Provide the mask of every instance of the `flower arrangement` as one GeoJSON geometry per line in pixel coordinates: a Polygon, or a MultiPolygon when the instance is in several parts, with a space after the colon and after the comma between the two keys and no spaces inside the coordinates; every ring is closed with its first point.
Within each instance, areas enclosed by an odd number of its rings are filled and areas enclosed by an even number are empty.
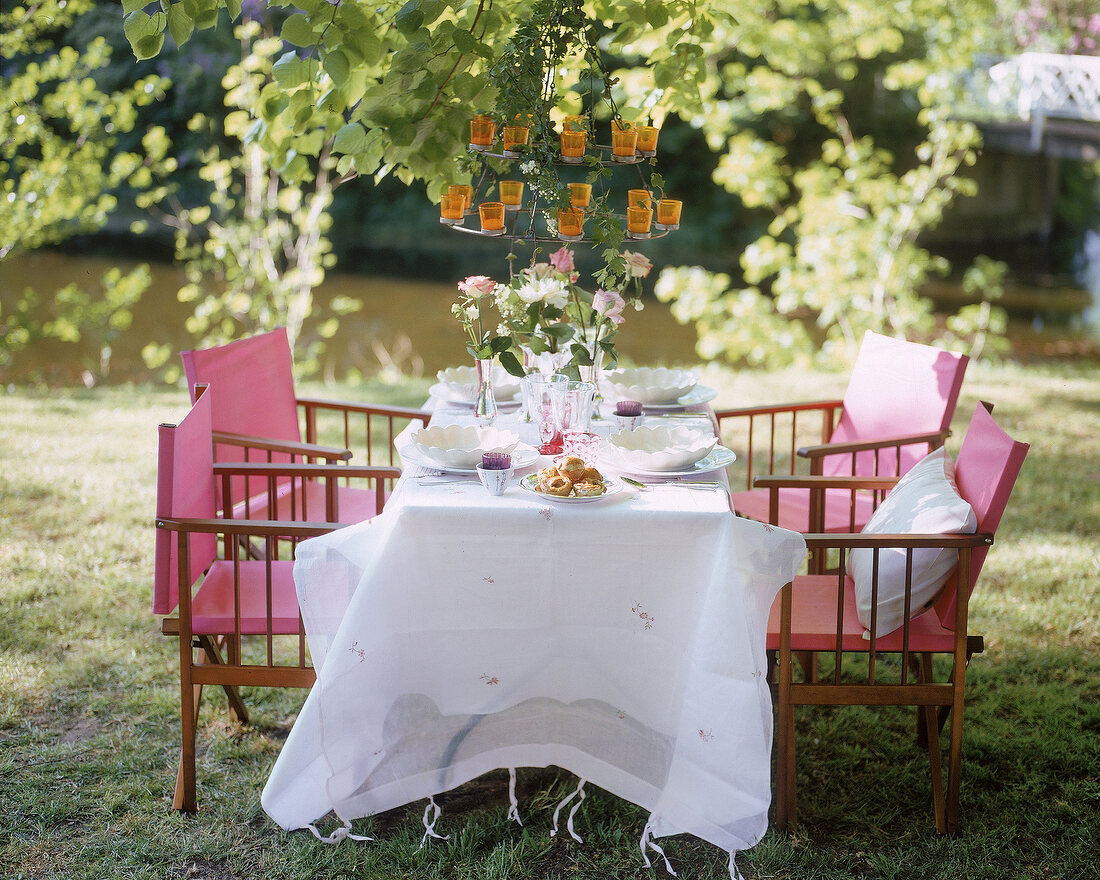
{"type": "Polygon", "coordinates": [[[479,358],[499,356],[500,362],[512,375],[523,375],[524,366],[516,352],[532,357],[548,355],[554,367],[575,377],[605,359],[609,367],[618,362],[614,339],[625,320],[623,313],[628,303],[641,310],[641,281],[652,270],[652,263],[643,255],[624,250],[599,274],[603,285],[591,293],[580,286],[572,250],[564,246],[548,256],[547,262],[536,261],[513,275],[507,284],[497,283],[487,276],[471,276],[458,285],[463,297],[451,308],[467,330],[469,352],[479,358]],[[490,297],[501,319],[493,330],[486,329],[484,309],[490,297]]]}

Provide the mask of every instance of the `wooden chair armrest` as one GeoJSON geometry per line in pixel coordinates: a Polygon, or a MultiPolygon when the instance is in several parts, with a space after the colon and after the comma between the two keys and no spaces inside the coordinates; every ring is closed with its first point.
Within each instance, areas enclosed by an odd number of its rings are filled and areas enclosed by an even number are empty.
{"type": "Polygon", "coordinates": [[[263,438],[220,431],[214,431],[212,434],[214,442],[277,453],[323,458],[330,461],[346,461],[352,457],[352,452],[346,449],[302,442],[263,438]]]}
{"type": "Polygon", "coordinates": [[[821,489],[832,488],[861,489],[882,491],[892,488],[900,478],[895,476],[870,477],[852,476],[768,475],[762,475],[754,478],[753,487],[770,489],[789,488],[821,489]]]}
{"type": "Polygon", "coordinates": [[[807,534],[803,536],[809,549],[818,550],[833,548],[887,548],[891,547],[904,548],[956,548],[989,546],[993,544],[994,536],[990,533],[964,534],[947,534],[943,533],[923,534],[906,533],[898,534],[881,533],[877,534],[863,534],[830,533],[828,534],[807,534]]]}
{"type": "Polygon", "coordinates": [[[214,464],[214,476],[237,475],[255,477],[291,477],[320,478],[330,476],[342,479],[354,478],[399,479],[402,473],[401,469],[393,466],[293,463],[229,462],[214,464]]]}
{"type": "Polygon", "coordinates": [[[715,409],[714,413],[717,419],[784,413],[820,410],[835,410],[843,406],[843,400],[825,400],[798,403],[731,408],[715,409]]]}
{"type": "Polygon", "coordinates": [[[950,431],[941,431],[910,435],[903,435],[879,438],[872,440],[841,443],[827,443],[799,448],[797,452],[799,456],[812,459],[828,455],[860,452],[913,444],[924,442],[942,445],[950,431]]]}
{"type": "Polygon", "coordinates": [[[427,424],[431,417],[431,413],[417,408],[392,405],[384,405],[325,399],[298,397],[296,403],[306,408],[334,410],[351,412],[368,415],[377,415],[398,418],[418,419],[427,424]]]}
{"type": "Polygon", "coordinates": [[[345,527],[346,523],[294,522],[263,520],[248,520],[158,517],[155,521],[156,528],[170,531],[251,536],[258,537],[292,537],[305,538],[318,536],[345,527]]]}

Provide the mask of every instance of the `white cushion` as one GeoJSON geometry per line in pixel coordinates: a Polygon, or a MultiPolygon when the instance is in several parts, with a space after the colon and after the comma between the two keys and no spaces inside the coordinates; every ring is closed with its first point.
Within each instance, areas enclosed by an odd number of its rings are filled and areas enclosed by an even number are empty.
{"type": "MultiPolygon", "coordinates": [[[[863,533],[973,534],[978,526],[971,505],[960,497],[955,480],[953,462],[942,447],[926,456],[902,477],[864,527],[863,533]]],[[[900,627],[904,621],[906,552],[902,547],[879,550],[877,634],[884,635],[900,627]]],[[[929,548],[913,550],[910,616],[918,615],[931,603],[957,564],[957,551],[952,549],[929,548]]],[[[873,566],[872,549],[859,548],[849,553],[848,570],[854,584],[858,619],[866,628],[870,627],[873,566]]]]}

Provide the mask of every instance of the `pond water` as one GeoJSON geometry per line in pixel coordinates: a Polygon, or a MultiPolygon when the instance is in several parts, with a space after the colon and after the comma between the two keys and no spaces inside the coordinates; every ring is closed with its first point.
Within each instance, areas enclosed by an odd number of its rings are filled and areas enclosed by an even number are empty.
{"type": "MultiPolygon", "coordinates": [[[[361,310],[341,318],[338,333],[330,340],[321,366],[324,377],[341,379],[351,371],[370,376],[388,368],[410,376],[432,376],[440,368],[469,362],[460,327],[449,311],[457,293],[455,285],[375,276],[329,273],[315,297],[315,314],[323,315],[332,299],[343,296],[361,303],[361,310]]],[[[100,361],[102,328],[91,328],[76,345],[46,340],[18,353],[12,366],[0,369],[0,384],[16,384],[44,380],[53,385],[76,385],[90,376],[113,383],[150,380],[140,352],[149,341],[164,344],[174,353],[194,345],[184,326],[192,307],[176,301],[183,274],[171,265],[152,263],[153,283],[134,311],[134,324],[111,343],[110,361],[104,366],[100,361]]],[[[43,299],[72,282],[91,292],[98,292],[101,275],[113,265],[128,271],[141,261],[138,253],[133,261],[41,251],[0,262],[0,321],[8,311],[14,294],[26,285],[35,288],[43,299]]],[[[1014,355],[1022,360],[1100,358],[1100,340],[1094,327],[1070,333],[1064,325],[1043,324],[1035,310],[1037,303],[1054,303],[1050,290],[1017,289],[1006,296],[1006,305],[1015,316],[1009,331],[1014,355]]],[[[697,363],[694,328],[680,325],[671,315],[668,306],[649,298],[642,312],[629,311],[617,344],[622,357],[639,364],[685,365],[697,363]]],[[[953,309],[959,306],[957,289],[941,285],[928,289],[934,300],[953,309]]],[[[1062,311],[1080,314],[1082,291],[1068,291],[1062,311]]]]}
{"type": "MultiPolygon", "coordinates": [[[[469,361],[460,327],[449,311],[457,293],[455,285],[370,276],[330,273],[315,295],[315,314],[322,315],[335,297],[347,297],[363,304],[359,311],[341,318],[337,335],[330,341],[323,366],[326,376],[342,377],[351,369],[370,375],[385,367],[395,367],[410,375],[433,375],[438,369],[469,361]]],[[[183,325],[192,308],[175,300],[183,275],[171,265],[151,264],[154,283],[134,310],[134,325],[113,343],[109,367],[110,382],[148,380],[140,350],[150,341],[168,344],[175,352],[193,345],[183,325]]],[[[75,281],[90,292],[98,290],[101,275],[113,265],[128,271],[139,262],[40,251],[0,263],[0,292],[6,304],[14,290],[31,285],[43,296],[75,281]]],[[[667,306],[650,298],[641,312],[629,311],[617,345],[623,356],[639,363],[685,364],[696,362],[694,329],[677,324],[667,306]]],[[[1,380],[18,383],[36,375],[61,383],[78,381],[85,368],[96,372],[100,345],[94,329],[79,345],[65,345],[44,341],[21,353],[1,380]]]]}

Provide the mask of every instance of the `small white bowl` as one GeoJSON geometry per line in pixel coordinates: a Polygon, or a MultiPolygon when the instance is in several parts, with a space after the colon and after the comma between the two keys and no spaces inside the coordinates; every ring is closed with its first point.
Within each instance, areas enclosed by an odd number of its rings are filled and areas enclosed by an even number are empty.
{"type": "Polygon", "coordinates": [[[520,438],[513,432],[491,427],[483,428],[474,426],[447,425],[424,428],[415,432],[412,437],[417,451],[444,467],[473,468],[480,463],[485,452],[499,452],[512,453],[520,438]]]}
{"type": "Polygon", "coordinates": [[[607,371],[604,375],[605,380],[617,399],[639,400],[644,405],[660,405],[675,404],[679,398],[694,388],[698,381],[698,377],[693,371],[664,368],[624,368],[607,371]]]}
{"type": "Polygon", "coordinates": [[[624,468],[636,468],[647,471],[670,471],[688,468],[705,458],[717,446],[718,438],[713,435],[682,426],[674,427],[661,426],[655,427],[642,426],[610,435],[609,442],[615,463],[624,468]]]}
{"type": "MultiPolygon", "coordinates": [[[[478,391],[477,368],[473,366],[454,366],[437,372],[437,379],[447,390],[453,400],[471,403],[475,401],[478,391]]],[[[513,399],[520,391],[520,379],[511,375],[498,364],[494,364],[491,375],[495,398],[499,401],[513,399]]]]}

